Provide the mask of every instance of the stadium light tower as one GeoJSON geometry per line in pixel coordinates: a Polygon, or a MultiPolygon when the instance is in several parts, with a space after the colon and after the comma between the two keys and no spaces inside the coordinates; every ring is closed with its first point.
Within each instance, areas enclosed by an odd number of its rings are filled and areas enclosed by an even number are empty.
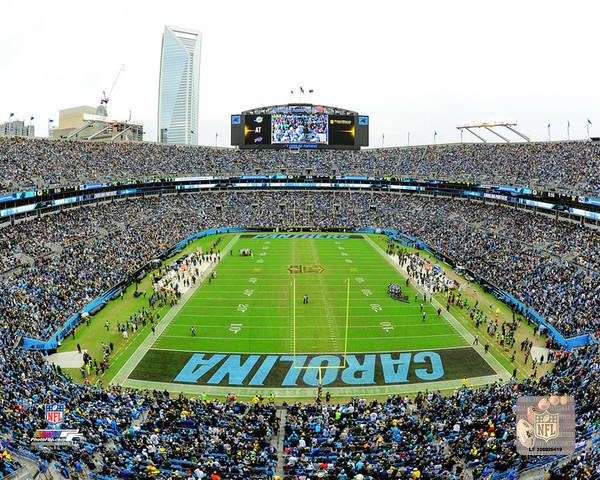
{"type": "Polygon", "coordinates": [[[517,124],[516,121],[495,121],[491,122],[474,123],[459,125],[455,128],[462,132],[464,130],[470,133],[484,143],[488,143],[486,139],[475,132],[475,130],[484,129],[490,132],[507,143],[511,143],[511,140],[501,134],[495,129],[500,128],[505,128],[519,136],[527,142],[532,141],[529,137],[514,128],[517,124]]]}

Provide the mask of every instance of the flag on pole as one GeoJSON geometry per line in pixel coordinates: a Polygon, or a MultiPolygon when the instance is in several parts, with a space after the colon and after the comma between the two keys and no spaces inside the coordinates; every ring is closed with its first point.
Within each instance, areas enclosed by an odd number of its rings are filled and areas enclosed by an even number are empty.
{"type": "Polygon", "coordinates": [[[33,121],[34,120],[34,116],[31,116],[30,119],[30,121],[33,121]]]}
{"type": "Polygon", "coordinates": [[[48,123],[52,123],[55,121],[52,119],[48,119],[48,123]]]}
{"type": "Polygon", "coordinates": [[[550,121],[547,126],[547,128],[550,128],[551,124],[550,121]]]}
{"type": "Polygon", "coordinates": [[[590,119],[588,117],[587,122],[590,126],[592,123],[590,119]]]}
{"type": "Polygon", "coordinates": [[[302,86],[298,87],[300,88],[300,92],[303,94],[304,94],[304,90],[302,86]]]}
{"type": "Polygon", "coordinates": [[[9,118],[12,118],[15,114],[16,113],[10,113],[9,118]]]}

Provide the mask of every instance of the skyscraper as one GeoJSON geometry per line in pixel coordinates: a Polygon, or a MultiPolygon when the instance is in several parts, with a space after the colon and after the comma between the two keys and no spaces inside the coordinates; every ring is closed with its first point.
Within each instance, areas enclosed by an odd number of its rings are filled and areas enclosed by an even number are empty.
{"type": "Polygon", "coordinates": [[[158,142],[181,144],[198,144],[198,136],[199,79],[200,75],[201,45],[201,32],[169,26],[165,26],[162,42],[159,87],[158,126],[158,142]]]}

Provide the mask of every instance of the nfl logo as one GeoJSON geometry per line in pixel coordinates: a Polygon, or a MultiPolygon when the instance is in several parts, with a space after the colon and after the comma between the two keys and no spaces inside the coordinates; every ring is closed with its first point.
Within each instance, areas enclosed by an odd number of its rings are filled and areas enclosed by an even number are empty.
{"type": "Polygon", "coordinates": [[[64,420],[64,411],[65,407],[64,404],[46,404],[45,407],[45,416],[47,423],[51,426],[57,426],[61,424],[64,420]]]}
{"type": "Polygon", "coordinates": [[[545,411],[535,415],[535,427],[534,433],[535,437],[547,442],[553,439],[558,438],[559,434],[559,418],[558,414],[549,413],[546,409],[545,411]]]}

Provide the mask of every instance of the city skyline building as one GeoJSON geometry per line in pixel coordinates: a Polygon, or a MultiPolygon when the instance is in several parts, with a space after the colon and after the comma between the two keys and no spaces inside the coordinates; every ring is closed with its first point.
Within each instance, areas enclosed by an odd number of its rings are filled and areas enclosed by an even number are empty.
{"type": "Polygon", "coordinates": [[[159,81],[157,140],[161,143],[198,145],[198,135],[199,86],[202,36],[198,31],[170,26],[165,26],[162,39],[159,81]]]}
{"type": "Polygon", "coordinates": [[[24,120],[12,120],[13,114],[11,114],[11,119],[7,122],[0,124],[0,137],[8,136],[25,137],[35,137],[35,127],[31,123],[35,117],[31,117],[27,125],[24,120]]]}

